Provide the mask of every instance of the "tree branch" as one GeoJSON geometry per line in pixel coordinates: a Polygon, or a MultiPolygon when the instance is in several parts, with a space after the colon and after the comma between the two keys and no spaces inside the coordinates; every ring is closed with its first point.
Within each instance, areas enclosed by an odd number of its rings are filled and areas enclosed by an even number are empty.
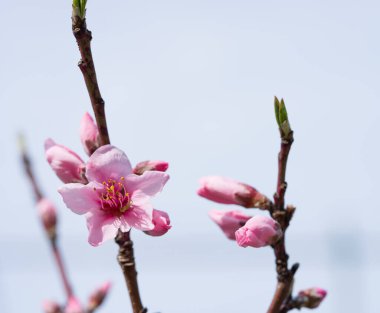
{"type": "Polygon", "coordinates": [[[135,265],[133,246],[133,242],[131,241],[129,232],[123,232],[119,231],[114,241],[119,245],[119,251],[117,259],[123,272],[128,289],[131,302],[134,313],[146,313],[147,309],[143,307],[141,299],[139,293],[137,278],[137,273],[135,265]]]}
{"type": "MultiPolygon", "coordinates": [[[[86,19],[79,16],[74,8],[72,19],[72,29],[78,45],[81,56],[81,59],[78,65],[83,75],[91,102],[97,124],[102,145],[110,144],[105,112],[105,103],[101,96],[97,80],[96,73],[91,50],[91,43],[92,37],[91,33],[87,28],[86,19]]],[[[115,240],[119,246],[118,261],[122,269],[127,286],[134,313],[144,313],[148,310],[143,307],[139,292],[137,280],[137,272],[135,266],[133,248],[133,243],[130,239],[130,232],[123,233],[120,230],[115,240]]]]}
{"type": "MultiPolygon", "coordinates": [[[[73,290],[69,281],[67,273],[65,269],[64,264],[61,253],[57,244],[57,234],[55,230],[54,233],[48,232],[45,228],[45,232],[50,243],[51,250],[53,254],[61,279],[66,295],[67,299],[73,296],[73,290]]],[[[32,187],[35,199],[36,205],[43,197],[43,195],[35,177],[29,156],[27,152],[23,138],[20,135],[21,156],[24,170],[32,187]]]]}

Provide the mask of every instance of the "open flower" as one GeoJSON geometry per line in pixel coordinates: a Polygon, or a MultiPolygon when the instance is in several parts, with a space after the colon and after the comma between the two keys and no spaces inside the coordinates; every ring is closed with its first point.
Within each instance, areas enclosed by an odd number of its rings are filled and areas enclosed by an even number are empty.
{"type": "Polygon", "coordinates": [[[132,227],[140,230],[147,231],[155,228],[152,220],[153,208],[150,202],[150,198],[160,192],[169,178],[168,174],[157,171],[148,171],[140,175],[133,174],[131,165],[129,160],[123,151],[111,145],[105,145],[96,150],[91,156],[85,167],[85,175],[88,181],[86,185],[79,183],[72,183],[64,185],[59,191],[67,207],[77,214],[85,214],[89,231],[89,244],[97,246],[107,240],[115,237],[119,229],[124,232],[129,231],[132,227]]]}

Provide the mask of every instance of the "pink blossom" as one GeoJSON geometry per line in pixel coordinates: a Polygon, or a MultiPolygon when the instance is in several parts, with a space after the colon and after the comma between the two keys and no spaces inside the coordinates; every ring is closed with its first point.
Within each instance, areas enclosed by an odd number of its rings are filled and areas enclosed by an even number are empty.
{"type": "Polygon", "coordinates": [[[86,112],[83,117],[80,124],[80,138],[84,149],[86,153],[86,154],[90,156],[100,145],[99,140],[99,132],[98,128],[90,114],[86,112]]]}
{"type": "Polygon", "coordinates": [[[45,229],[49,234],[54,235],[57,222],[57,218],[56,209],[54,205],[51,201],[46,198],[42,198],[42,199],[38,201],[37,206],[38,212],[42,222],[45,229]]]}
{"type": "Polygon", "coordinates": [[[242,227],[235,232],[236,240],[239,246],[246,247],[250,246],[258,248],[273,244],[282,236],[282,231],[280,225],[273,219],[269,217],[263,216],[254,216],[246,222],[245,226],[242,227]]]}
{"type": "Polygon", "coordinates": [[[51,301],[44,301],[43,305],[43,309],[45,313],[62,313],[60,305],[55,302],[51,301]]]}
{"type": "Polygon", "coordinates": [[[166,212],[154,209],[153,212],[153,220],[154,228],[151,230],[144,232],[147,234],[151,236],[161,236],[167,233],[170,228],[171,228],[169,215],[166,212]]]}
{"type": "Polygon", "coordinates": [[[318,287],[313,287],[315,288],[311,288],[304,290],[300,291],[298,295],[298,299],[302,304],[303,307],[310,308],[317,308],[321,303],[326,296],[327,295],[327,291],[323,289],[318,287]]]}
{"type": "Polygon", "coordinates": [[[167,162],[163,161],[144,161],[139,163],[138,163],[133,170],[134,173],[138,175],[140,175],[144,173],[146,171],[157,171],[166,172],[166,169],[167,171],[169,165],[167,162]]]}
{"type": "Polygon", "coordinates": [[[91,156],[86,165],[86,177],[89,182],[88,184],[73,183],[64,185],[59,191],[67,207],[77,214],[85,214],[89,231],[89,244],[97,246],[107,240],[115,237],[119,229],[124,232],[129,231],[132,227],[140,230],[147,231],[155,228],[152,220],[153,208],[150,202],[150,198],[160,192],[169,178],[166,173],[155,171],[147,171],[140,176],[132,173],[132,168],[128,158],[123,151],[111,145],[105,145],[96,150],[91,156]]]}
{"type": "Polygon", "coordinates": [[[79,301],[74,297],[70,297],[66,306],[64,313],[83,313],[83,310],[81,305],[79,301]]]}
{"type": "Polygon", "coordinates": [[[226,211],[228,212],[216,210],[209,211],[209,216],[221,229],[227,237],[232,240],[235,240],[235,232],[241,227],[245,225],[245,224],[251,217],[244,214],[237,210],[230,211],[226,211]]]}
{"type": "Polygon", "coordinates": [[[107,282],[102,285],[102,286],[98,288],[90,295],[88,305],[88,311],[92,312],[93,311],[101,305],[106,297],[111,287],[111,283],[109,282],[107,282]]]}
{"type": "Polygon", "coordinates": [[[212,201],[225,204],[236,204],[248,208],[256,208],[267,209],[270,205],[270,200],[259,192],[254,188],[248,185],[229,178],[214,176],[210,176],[204,177],[200,180],[200,187],[197,194],[212,201]]]}
{"type": "Polygon", "coordinates": [[[84,176],[84,169],[85,165],[82,159],[74,152],[68,148],[62,145],[57,144],[51,139],[47,139],[45,142],[45,155],[47,160],[51,167],[59,178],[65,183],[86,183],[86,180],[84,176]]]}

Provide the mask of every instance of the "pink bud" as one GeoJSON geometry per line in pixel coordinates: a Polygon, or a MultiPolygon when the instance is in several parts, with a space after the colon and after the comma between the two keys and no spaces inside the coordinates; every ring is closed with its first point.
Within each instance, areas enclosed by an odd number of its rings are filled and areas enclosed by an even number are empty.
{"type": "Polygon", "coordinates": [[[235,234],[238,245],[243,247],[247,247],[249,246],[258,248],[273,244],[273,243],[277,242],[282,235],[282,231],[280,225],[273,219],[269,217],[263,216],[254,216],[246,222],[245,226],[244,226],[237,230],[235,234]]]}
{"type": "Polygon", "coordinates": [[[199,195],[212,201],[225,204],[236,204],[248,208],[255,208],[268,209],[271,203],[268,198],[260,193],[254,188],[246,184],[227,178],[216,176],[210,176],[204,177],[200,180],[201,187],[197,190],[199,195]]]}
{"type": "Polygon", "coordinates": [[[154,209],[153,212],[153,222],[154,226],[153,230],[145,231],[145,233],[151,236],[161,236],[167,233],[170,228],[171,228],[169,215],[166,212],[154,209]]]}
{"type": "Polygon", "coordinates": [[[47,160],[51,167],[55,172],[58,177],[65,183],[73,183],[77,182],[86,184],[87,182],[84,176],[85,165],[81,158],[74,152],[66,147],[62,145],[56,144],[52,139],[47,139],[45,142],[45,155],[47,160]]]}
{"type": "Polygon", "coordinates": [[[209,211],[209,216],[221,229],[228,238],[235,241],[235,232],[241,227],[245,225],[245,224],[251,217],[244,214],[237,210],[224,212],[225,211],[213,210],[209,211]]]}
{"type": "Polygon", "coordinates": [[[101,287],[97,289],[90,295],[88,305],[88,311],[91,312],[93,311],[101,305],[106,297],[110,289],[111,285],[111,283],[109,282],[105,282],[101,287]]]}
{"type": "Polygon", "coordinates": [[[79,301],[74,297],[70,297],[69,299],[66,307],[64,313],[83,313],[83,310],[79,301]]]}
{"type": "Polygon", "coordinates": [[[316,287],[315,288],[311,288],[304,290],[300,291],[298,295],[298,301],[302,302],[302,307],[311,308],[317,308],[321,303],[326,296],[327,295],[327,291],[323,289],[316,287]]]}
{"type": "Polygon", "coordinates": [[[42,199],[38,201],[37,206],[38,212],[42,222],[43,226],[50,236],[54,236],[55,234],[57,219],[56,209],[54,205],[51,201],[46,198],[42,198],[42,199]]]}
{"type": "Polygon", "coordinates": [[[91,156],[92,153],[100,146],[99,139],[99,132],[98,128],[90,114],[86,112],[83,117],[80,124],[80,138],[84,149],[87,155],[91,156]]]}
{"type": "Polygon", "coordinates": [[[145,161],[138,163],[133,170],[134,173],[138,175],[142,175],[145,171],[155,171],[166,172],[166,169],[167,171],[169,165],[167,162],[161,161],[145,161]]]}
{"type": "Polygon", "coordinates": [[[45,313],[62,313],[60,305],[55,302],[51,301],[44,301],[43,305],[43,309],[45,313]]]}

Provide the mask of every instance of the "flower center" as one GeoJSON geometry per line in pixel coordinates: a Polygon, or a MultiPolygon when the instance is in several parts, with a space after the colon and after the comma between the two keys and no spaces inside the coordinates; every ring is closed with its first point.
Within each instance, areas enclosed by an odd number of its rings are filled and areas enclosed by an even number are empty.
{"type": "Polygon", "coordinates": [[[132,203],[130,195],[127,191],[124,182],[124,177],[120,177],[118,181],[111,179],[106,180],[108,181],[103,181],[104,188],[103,192],[99,193],[100,204],[103,211],[110,212],[114,213],[115,215],[119,215],[127,211],[131,207],[132,203]]]}

